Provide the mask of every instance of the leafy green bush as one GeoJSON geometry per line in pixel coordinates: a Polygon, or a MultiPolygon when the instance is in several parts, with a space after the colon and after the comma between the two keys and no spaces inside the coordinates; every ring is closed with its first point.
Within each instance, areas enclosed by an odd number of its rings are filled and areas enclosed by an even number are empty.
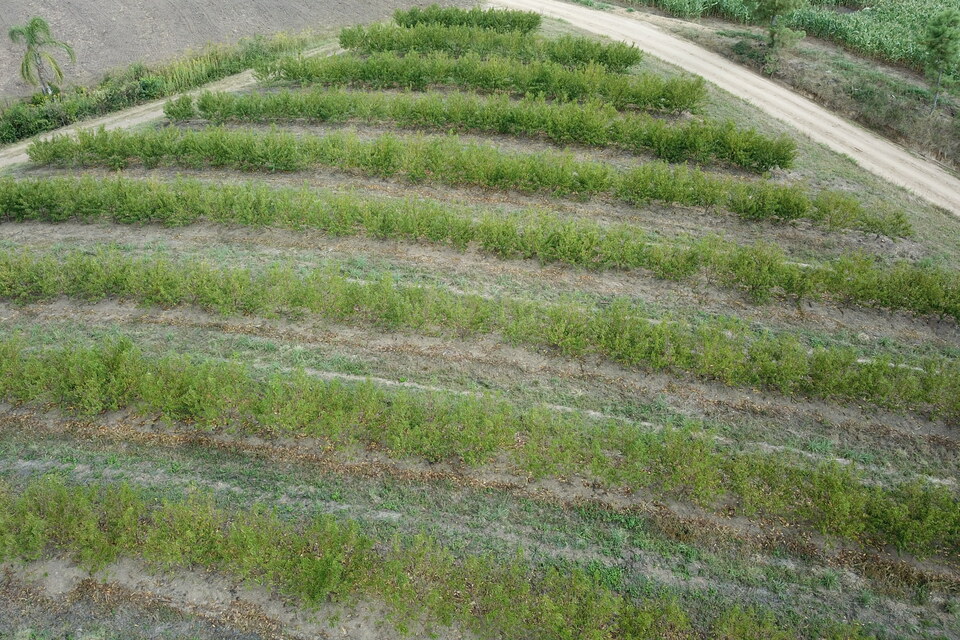
{"type": "Polygon", "coordinates": [[[360,25],[342,30],[339,39],[341,47],[368,54],[391,51],[403,53],[423,53],[439,51],[455,56],[473,53],[483,56],[495,55],[512,58],[526,62],[537,60],[549,60],[565,66],[577,67],[593,63],[601,65],[613,72],[621,72],[639,62],[643,56],[638,48],[618,42],[607,43],[591,38],[566,35],[549,39],[516,32],[501,33],[473,27],[424,24],[406,28],[390,25],[377,24],[367,27],[360,25]]]}
{"type": "Polygon", "coordinates": [[[608,105],[593,103],[552,103],[535,97],[515,101],[506,96],[481,96],[457,93],[428,93],[423,95],[353,92],[324,89],[312,91],[238,95],[206,92],[196,100],[200,115],[219,124],[229,121],[276,121],[301,118],[324,122],[342,122],[357,118],[367,122],[392,122],[404,127],[535,136],[542,136],[559,144],[577,143],[595,146],[615,145],[634,151],[651,151],[671,162],[692,161],[703,163],[713,160],[725,161],[760,173],[776,167],[790,168],[796,155],[796,144],[790,137],[767,138],[752,130],[737,129],[731,122],[696,121],[687,123],[672,123],[643,114],[620,114],[608,105]]]}
{"type": "MultiPolygon", "coordinates": [[[[456,137],[402,138],[387,134],[367,141],[350,134],[299,137],[286,132],[256,133],[218,128],[183,132],[172,129],[136,132],[116,131],[80,132],[77,137],[57,136],[31,144],[28,153],[35,164],[61,166],[107,166],[119,169],[138,159],[146,166],[229,167],[242,170],[297,171],[313,166],[330,166],[385,177],[398,177],[414,183],[425,181],[587,198],[605,193],[635,205],[652,200],[702,206],[724,206],[747,218],[793,219],[802,216],[821,221],[831,221],[832,206],[856,212],[850,226],[876,228],[888,225],[887,219],[865,209],[856,201],[839,194],[827,201],[812,200],[796,186],[742,180],[654,161],[623,172],[606,163],[576,160],[569,154],[503,152],[491,146],[461,143],[456,137]]],[[[901,227],[890,223],[891,231],[901,227]]]]}
{"type": "Polygon", "coordinates": [[[701,77],[674,76],[668,78],[652,73],[631,76],[611,73],[601,65],[591,64],[573,70],[555,62],[538,60],[523,64],[512,59],[493,56],[485,58],[475,53],[454,57],[442,52],[404,56],[394,52],[382,52],[363,57],[353,54],[345,54],[323,58],[285,58],[258,65],[260,78],[278,81],[343,86],[368,86],[380,89],[396,87],[419,90],[432,86],[449,85],[489,92],[507,93],[521,96],[532,94],[563,101],[598,100],[610,103],[617,109],[641,109],[677,112],[697,109],[707,93],[701,77]]]}
{"type": "Polygon", "coordinates": [[[168,119],[174,122],[178,122],[187,121],[195,117],[197,114],[192,97],[184,95],[176,99],[168,101],[164,106],[164,113],[168,119]]]}
{"type": "Polygon", "coordinates": [[[486,10],[476,7],[468,10],[455,7],[444,7],[434,4],[424,8],[416,7],[406,10],[397,10],[394,14],[394,20],[399,26],[410,27],[423,24],[435,24],[447,26],[470,26],[502,32],[517,31],[528,33],[538,29],[541,23],[541,17],[538,13],[509,10],[486,10]]]}

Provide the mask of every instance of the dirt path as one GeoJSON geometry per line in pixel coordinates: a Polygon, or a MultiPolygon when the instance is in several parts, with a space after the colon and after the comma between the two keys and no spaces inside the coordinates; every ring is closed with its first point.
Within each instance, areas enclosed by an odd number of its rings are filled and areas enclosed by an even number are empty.
{"type": "MultiPolygon", "coordinates": [[[[171,97],[167,97],[113,113],[99,118],[81,121],[73,124],[0,149],[0,171],[8,167],[30,161],[26,150],[34,140],[43,140],[59,134],[74,134],[80,131],[98,129],[102,127],[107,130],[132,128],[163,117],[163,106],[171,97]]],[[[195,96],[204,91],[236,91],[250,87],[257,83],[252,69],[244,72],[198,88],[185,94],[195,96]]],[[[332,55],[340,50],[338,45],[331,44],[306,51],[304,55],[312,56],[319,55],[332,55]]]]}
{"type": "Polygon", "coordinates": [[[960,216],[960,180],[936,163],[919,158],[898,145],[882,138],[836,115],[785,87],[682,38],[672,35],[645,21],[647,15],[616,10],[599,11],[554,0],[494,0],[495,4],[515,9],[536,11],[550,17],[563,19],[580,28],[635,45],[650,54],[700,76],[803,132],[813,140],[851,158],[863,168],[895,184],[905,188],[938,206],[960,216]]]}

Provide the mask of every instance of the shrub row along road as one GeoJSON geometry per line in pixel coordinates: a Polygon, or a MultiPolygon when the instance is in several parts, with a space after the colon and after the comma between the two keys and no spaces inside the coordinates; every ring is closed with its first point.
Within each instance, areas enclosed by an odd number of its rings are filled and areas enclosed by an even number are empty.
{"type": "MultiPolygon", "coordinates": [[[[163,117],[163,108],[166,102],[175,96],[169,96],[157,100],[112,113],[102,117],[86,120],[4,147],[0,147],[0,171],[10,166],[28,162],[27,148],[35,140],[42,140],[63,134],[71,134],[84,130],[96,130],[102,127],[107,130],[131,128],[163,117]]],[[[204,91],[231,92],[251,87],[257,84],[252,69],[187,92],[187,95],[198,95],[204,91]]],[[[338,45],[330,44],[303,52],[305,56],[315,56],[332,55],[341,51],[338,45]]]]}
{"type": "Polygon", "coordinates": [[[510,8],[538,12],[549,17],[562,19],[582,29],[635,45],[649,54],[703,77],[708,81],[750,103],[802,132],[815,141],[851,158],[865,169],[895,184],[903,187],[934,204],[960,216],[960,180],[936,163],[919,158],[903,148],[868,131],[826,110],[815,103],[760,75],[690,42],[665,32],[631,15],[600,11],[555,0],[495,0],[495,4],[510,8]]]}

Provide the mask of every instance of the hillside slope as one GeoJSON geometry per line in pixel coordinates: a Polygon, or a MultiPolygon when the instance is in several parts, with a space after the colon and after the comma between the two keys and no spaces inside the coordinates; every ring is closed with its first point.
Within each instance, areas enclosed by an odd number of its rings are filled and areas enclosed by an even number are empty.
{"type": "Polygon", "coordinates": [[[78,58],[77,65],[64,65],[70,83],[84,83],[113,68],[122,67],[135,61],[154,62],[177,56],[186,49],[200,47],[209,42],[233,42],[245,36],[283,31],[297,32],[307,28],[324,29],[386,18],[398,7],[415,4],[409,0],[360,1],[328,0],[307,3],[290,0],[253,0],[247,3],[225,0],[1,0],[0,8],[0,98],[29,94],[33,90],[18,77],[20,50],[7,39],[5,35],[12,25],[25,23],[31,16],[40,15],[49,21],[56,37],[73,44],[78,58]]]}

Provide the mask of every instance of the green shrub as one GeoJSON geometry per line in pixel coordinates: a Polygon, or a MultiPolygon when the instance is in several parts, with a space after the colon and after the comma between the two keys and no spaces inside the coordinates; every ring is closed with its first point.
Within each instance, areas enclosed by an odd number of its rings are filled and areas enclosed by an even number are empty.
{"type": "Polygon", "coordinates": [[[555,62],[538,60],[522,64],[512,59],[492,56],[485,58],[472,52],[458,58],[436,51],[423,55],[400,55],[394,52],[375,53],[365,57],[349,54],[321,58],[297,58],[289,57],[260,65],[258,71],[260,78],[284,82],[311,83],[335,86],[367,86],[380,89],[395,87],[420,90],[439,85],[450,85],[485,92],[499,92],[522,96],[531,94],[562,101],[602,100],[619,109],[643,109],[673,112],[697,109],[705,97],[703,78],[682,76],[664,77],[653,73],[631,76],[610,73],[603,66],[592,63],[573,70],[555,62]]]}
{"type": "MultiPolygon", "coordinates": [[[[105,166],[120,169],[137,159],[146,166],[227,167],[249,171],[298,171],[313,166],[330,166],[385,177],[397,177],[413,183],[425,181],[582,198],[606,193],[632,204],[642,205],[651,200],[691,205],[728,207],[748,218],[793,218],[810,211],[809,200],[796,186],[741,180],[654,161],[622,172],[606,162],[578,161],[570,154],[503,152],[491,146],[461,143],[457,138],[399,138],[389,134],[365,141],[350,133],[300,137],[276,130],[264,134],[218,128],[183,132],[172,129],[137,132],[114,131],[80,132],[76,138],[57,136],[31,144],[28,153],[35,164],[62,166],[105,166]],[[742,205],[753,200],[763,204],[754,208],[742,205]]],[[[842,198],[845,207],[864,211],[861,205],[842,198]]]]}
{"type": "Polygon", "coordinates": [[[575,67],[595,63],[613,72],[621,72],[639,62],[643,56],[638,48],[618,42],[607,43],[591,38],[566,35],[548,39],[517,32],[501,33],[474,27],[422,24],[407,28],[390,25],[377,24],[367,27],[360,25],[342,30],[339,39],[341,47],[368,54],[392,51],[402,53],[424,53],[439,51],[455,56],[473,53],[483,56],[497,55],[527,62],[535,60],[549,60],[565,66],[575,67]]]}
{"type": "Polygon", "coordinates": [[[559,144],[577,143],[595,146],[619,146],[632,151],[651,151],[671,162],[692,161],[703,163],[713,160],[729,162],[757,172],[765,172],[776,166],[789,169],[795,157],[796,145],[789,137],[767,138],[751,130],[736,129],[732,124],[697,121],[683,124],[666,122],[645,114],[619,114],[609,105],[594,103],[553,103],[536,97],[515,101],[506,96],[429,93],[421,95],[354,92],[324,89],[312,91],[238,95],[206,92],[197,99],[200,115],[217,123],[232,121],[278,121],[303,118],[323,122],[341,122],[356,119],[372,122],[391,122],[405,127],[535,136],[542,136],[559,144]]]}
{"type": "Polygon", "coordinates": [[[425,8],[415,7],[405,10],[397,10],[394,14],[394,20],[399,26],[410,27],[422,24],[436,24],[448,26],[465,26],[478,27],[500,32],[517,31],[528,33],[538,29],[541,23],[541,17],[538,13],[509,10],[486,10],[476,7],[468,10],[455,7],[444,7],[434,4],[425,8]]]}
{"type": "Polygon", "coordinates": [[[187,121],[197,116],[192,97],[188,95],[183,95],[176,99],[168,101],[164,106],[164,113],[168,119],[174,122],[180,122],[187,121]]]}

